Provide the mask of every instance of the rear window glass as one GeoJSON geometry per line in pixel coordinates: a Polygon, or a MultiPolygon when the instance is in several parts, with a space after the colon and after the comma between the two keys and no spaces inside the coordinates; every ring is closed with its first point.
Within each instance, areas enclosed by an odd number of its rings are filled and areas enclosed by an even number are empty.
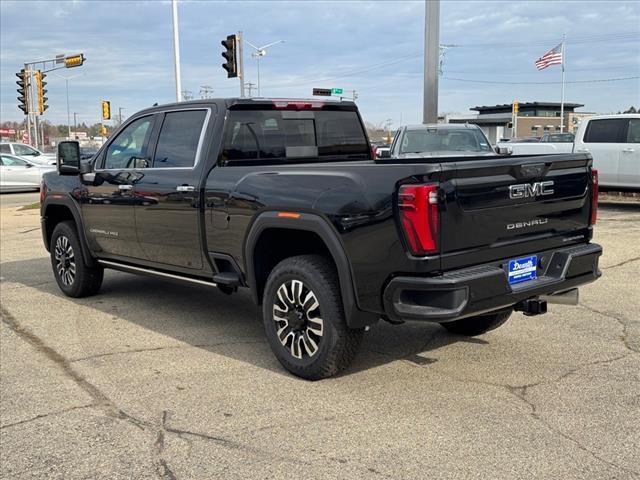
{"type": "Polygon", "coordinates": [[[352,111],[276,110],[230,110],[226,123],[223,149],[220,161],[224,164],[274,162],[298,162],[332,160],[353,160],[370,158],[369,146],[357,113],[352,111]]]}
{"type": "Polygon", "coordinates": [[[611,119],[591,120],[588,124],[584,139],[584,143],[624,143],[628,121],[628,119],[611,119]]]}
{"type": "Polygon", "coordinates": [[[190,110],[188,111],[169,112],[165,115],[157,145],[153,163],[154,168],[187,167],[194,167],[199,142],[206,114],[206,110],[190,110]]]}

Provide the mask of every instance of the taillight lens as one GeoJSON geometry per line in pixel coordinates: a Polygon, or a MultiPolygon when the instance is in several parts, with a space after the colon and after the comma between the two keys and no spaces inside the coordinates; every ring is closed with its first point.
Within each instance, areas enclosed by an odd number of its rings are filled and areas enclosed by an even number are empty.
{"type": "Polygon", "coordinates": [[[407,243],[412,254],[418,256],[436,252],[438,248],[439,216],[438,207],[438,185],[402,185],[399,190],[398,202],[401,224],[407,243]]]}
{"type": "Polygon", "coordinates": [[[598,200],[598,194],[599,190],[598,185],[598,173],[597,169],[592,169],[592,189],[590,222],[588,223],[591,225],[595,225],[597,220],[598,200]]]}
{"type": "Polygon", "coordinates": [[[377,147],[374,145],[372,145],[371,149],[372,155],[372,159],[376,160],[376,155],[377,147]]]}

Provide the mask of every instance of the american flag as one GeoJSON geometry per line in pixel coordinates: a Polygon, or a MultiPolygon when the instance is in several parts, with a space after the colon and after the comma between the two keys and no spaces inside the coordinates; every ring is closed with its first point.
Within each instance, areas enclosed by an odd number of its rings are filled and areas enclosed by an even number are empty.
{"type": "Polygon", "coordinates": [[[535,61],[536,68],[539,70],[542,70],[552,65],[563,64],[562,43],[557,46],[546,53],[535,61]]]}

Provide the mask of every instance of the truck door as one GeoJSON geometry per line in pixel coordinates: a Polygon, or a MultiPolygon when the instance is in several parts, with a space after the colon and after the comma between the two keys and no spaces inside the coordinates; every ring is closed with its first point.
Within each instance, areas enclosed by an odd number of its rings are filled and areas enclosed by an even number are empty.
{"type": "Polygon", "coordinates": [[[176,267],[197,270],[203,269],[203,260],[200,227],[199,186],[205,162],[203,158],[203,145],[206,128],[212,112],[210,107],[178,109],[160,114],[159,123],[159,134],[156,141],[151,165],[140,172],[145,174],[134,185],[134,194],[137,199],[136,208],[136,224],[139,242],[146,259],[155,263],[164,264],[167,268],[176,267]]]}
{"type": "Polygon", "coordinates": [[[144,175],[142,166],[150,162],[149,147],[155,122],[155,115],[149,115],[132,120],[107,146],[96,161],[95,176],[92,182],[85,182],[86,193],[82,197],[82,209],[86,235],[91,247],[94,251],[113,256],[140,259],[144,258],[137,239],[134,207],[136,200],[134,193],[134,186],[144,175]]]}
{"type": "Polygon", "coordinates": [[[624,145],[627,128],[628,119],[622,118],[606,118],[602,119],[594,119],[590,120],[585,130],[581,145],[576,145],[575,153],[587,152],[591,153],[593,160],[593,167],[598,170],[600,184],[604,186],[618,186],[620,182],[619,176],[621,151],[624,145]]]}
{"type": "Polygon", "coordinates": [[[640,188],[640,117],[628,119],[628,127],[626,139],[626,143],[622,147],[620,156],[619,177],[620,184],[625,187],[640,188]]]}

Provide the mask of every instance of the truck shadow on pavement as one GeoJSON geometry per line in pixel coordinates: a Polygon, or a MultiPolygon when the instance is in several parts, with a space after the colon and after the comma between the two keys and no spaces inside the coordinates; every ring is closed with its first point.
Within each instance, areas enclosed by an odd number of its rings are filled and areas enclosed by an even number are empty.
{"type": "MultiPolygon", "coordinates": [[[[180,342],[284,375],[289,375],[280,365],[273,355],[265,339],[262,321],[248,291],[242,288],[239,293],[229,296],[214,288],[200,287],[107,270],[102,288],[97,296],[79,299],[66,298],[59,290],[52,275],[49,258],[39,258],[22,261],[2,263],[3,288],[7,288],[7,282],[20,284],[63,299],[69,306],[68,312],[49,310],[51,316],[61,313],[69,316],[69,321],[74,321],[80,338],[96,338],[96,321],[119,320],[130,323],[180,342]],[[74,319],[69,313],[77,311],[76,304],[98,311],[97,317],[87,311],[74,319]]],[[[485,340],[454,335],[435,324],[417,322],[395,325],[380,321],[366,333],[360,350],[351,366],[342,375],[349,375],[399,361],[422,366],[437,361],[429,355],[438,349],[460,341],[481,345],[488,344],[485,340]]],[[[145,349],[151,350],[158,346],[160,337],[150,334],[147,341],[144,334],[136,338],[136,350],[145,349]]],[[[130,342],[130,329],[122,329],[129,333],[109,332],[116,336],[121,335],[114,350],[126,355],[130,342]]],[[[92,351],[103,355],[104,351],[95,351],[99,344],[82,346],[90,357],[92,351]]]]}

